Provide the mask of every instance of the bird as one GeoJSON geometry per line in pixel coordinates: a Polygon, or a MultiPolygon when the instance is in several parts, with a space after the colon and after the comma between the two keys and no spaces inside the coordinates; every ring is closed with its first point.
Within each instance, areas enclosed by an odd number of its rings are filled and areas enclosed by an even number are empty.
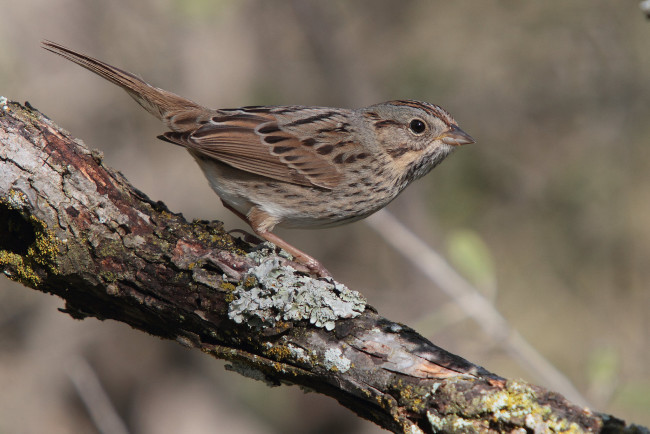
{"type": "Polygon", "coordinates": [[[157,137],[162,140],[186,148],[199,165],[212,188],[226,208],[249,224],[255,234],[288,252],[305,271],[318,277],[330,278],[331,274],[319,261],[285,241],[271,231],[276,227],[301,228],[325,228],[353,222],[367,217],[390,203],[412,182],[427,174],[459,146],[474,143],[474,139],[460,128],[452,116],[438,105],[414,100],[394,100],[356,109],[292,105],[284,106],[246,106],[238,108],[210,109],[173,93],[151,85],[133,74],[57,43],[45,40],[42,47],[83,67],[122,88],[146,110],[164,123],[168,131],[157,137]]]}

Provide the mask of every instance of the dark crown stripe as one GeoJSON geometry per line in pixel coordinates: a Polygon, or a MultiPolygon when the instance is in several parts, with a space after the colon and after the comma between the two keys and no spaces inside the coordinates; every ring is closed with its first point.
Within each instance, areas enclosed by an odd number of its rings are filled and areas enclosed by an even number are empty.
{"type": "Polygon", "coordinates": [[[406,106],[422,110],[429,114],[437,117],[444,121],[447,126],[452,126],[454,123],[452,116],[445,110],[441,107],[434,104],[413,100],[397,100],[395,101],[391,101],[388,103],[397,106],[406,106]]]}

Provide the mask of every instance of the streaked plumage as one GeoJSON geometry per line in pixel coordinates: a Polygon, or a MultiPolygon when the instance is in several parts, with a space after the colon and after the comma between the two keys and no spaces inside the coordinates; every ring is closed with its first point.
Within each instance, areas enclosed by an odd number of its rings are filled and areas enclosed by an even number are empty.
{"type": "Polygon", "coordinates": [[[125,89],[142,107],[161,120],[171,130],[158,137],[163,140],[187,148],[203,170],[211,185],[226,207],[248,222],[256,233],[291,253],[310,270],[322,276],[329,274],[319,262],[270,233],[276,225],[291,227],[316,228],[338,225],[366,217],[389,203],[412,181],[425,175],[438,164],[458,145],[473,143],[473,139],[459,129],[451,115],[437,105],[411,100],[391,101],[356,110],[321,107],[283,106],[252,106],[233,109],[208,109],[175,94],[152,86],[132,74],[47,40],[43,47],[78,64],[125,89]]]}

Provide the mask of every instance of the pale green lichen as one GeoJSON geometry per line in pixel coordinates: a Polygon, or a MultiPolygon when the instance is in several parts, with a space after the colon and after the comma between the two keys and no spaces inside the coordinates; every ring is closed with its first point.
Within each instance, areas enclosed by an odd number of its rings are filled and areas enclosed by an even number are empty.
{"type": "Polygon", "coordinates": [[[292,267],[280,265],[280,260],[275,257],[262,260],[261,264],[250,269],[232,293],[234,298],[229,305],[229,317],[237,323],[246,323],[252,327],[273,327],[280,321],[296,321],[307,320],[315,326],[333,330],[336,320],[344,318],[353,318],[361,314],[365,309],[366,301],[360,294],[335,281],[311,278],[297,273],[292,267]]]}
{"type": "Polygon", "coordinates": [[[286,347],[289,351],[292,358],[296,360],[304,363],[309,362],[310,358],[308,355],[306,350],[290,343],[286,345],[286,347]]]}
{"type": "Polygon", "coordinates": [[[489,424],[485,421],[468,419],[456,414],[445,415],[445,417],[440,417],[430,412],[427,412],[427,418],[431,427],[434,432],[487,432],[489,428],[489,424]]]}
{"type": "Polygon", "coordinates": [[[9,207],[16,210],[20,209],[28,205],[27,195],[21,191],[13,189],[10,189],[6,198],[6,202],[9,207]]]}
{"type": "Polygon", "coordinates": [[[431,427],[434,431],[453,432],[487,432],[490,422],[506,425],[522,426],[534,432],[549,432],[580,433],[587,432],[577,424],[562,418],[553,413],[549,406],[540,404],[537,400],[534,390],[524,382],[509,381],[504,389],[495,393],[487,394],[474,398],[467,408],[474,409],[481,414],[469,412],[453,411],[443,415],[427,412],[427,417],[431,427]],[[491,416],[489,421],[484,414],[487,410],[491,416]]]}
{"type": "Polygon", "coordinates": [[[323,363],[325,367],[329,370],[334,370],[341,373],[345,373],[350,369],[351,365],[351,361],[346,357],[344,357],[341,348],[330,348],[325,351],[323,363]]]}

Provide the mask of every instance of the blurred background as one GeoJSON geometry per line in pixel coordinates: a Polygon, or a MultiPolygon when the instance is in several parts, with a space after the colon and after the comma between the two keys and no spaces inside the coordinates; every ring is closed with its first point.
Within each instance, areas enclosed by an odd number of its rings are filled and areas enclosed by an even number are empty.
{"type": "MultiPolygon", "coordinates": [[[[138,74],[151,83],[215,108],[292,104],[360,107],[392,99],[419,99],[444,106],[478,143],[461,148],[428,176],[408,188],[389,208],[404,224],[445,257],[489,298],[514,328],[573,383],[593,409],[648,426],[650,417],[650,26],[635,1],[576,0],[572,2],[363,0],[354,1],[170,0],[35,0],[3,2],[0,32],[0,94],[21,102],[26,100],[91,147],[103,151],[106,164],[123,172],[139,189],[189,218],[224,220],[227,228],[242,228],[242,223],[222,207],[192,159],[182,149],[155,140],[163,127],[118,88],[38,47],[41,39],[51,39],[138,74]]],[[[0,433],[91,433],[99,431],[89,412],[108,398],[118,417],[107,431],[141,433],[378,433],[380,428],[358,418],[332,400],[291,387],[272,388],[223,369],[224,363],[112,322],[76,321],[57,311],[61,301],[0,278],[0,433]]],[[[338,280],[363,293],[382,315],[412,326],[435,343],[500,375],[549,386],[450,304],[450,299],[363,222],[329,230],[277,232],[322,261],[338,280]]]]}

